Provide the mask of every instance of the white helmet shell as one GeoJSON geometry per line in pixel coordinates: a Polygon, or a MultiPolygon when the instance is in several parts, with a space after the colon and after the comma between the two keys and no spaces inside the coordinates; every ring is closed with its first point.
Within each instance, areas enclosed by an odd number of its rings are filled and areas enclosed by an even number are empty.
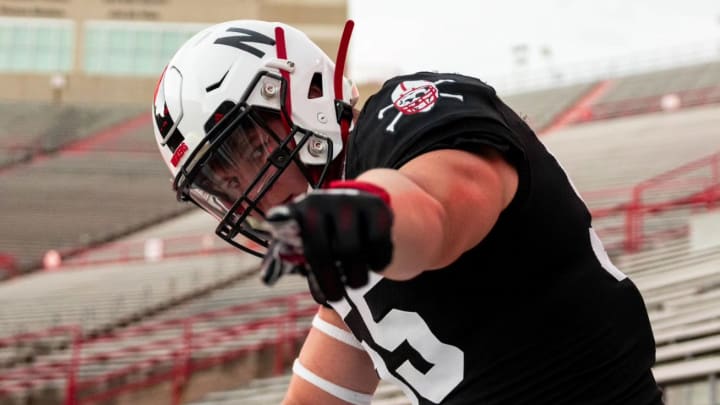
{"type": "MultiPolygon", "coordinates": [[[[266,76],[254,83],[259,73],[268,72],[280,75],[282,70],[289,72],[291,120],[294,125],[328,139],[332,142],[332,159],[337,158],[343,147],[341,132],[336,115],[333,83],[335,66],[332,60],[302,32],[286,24],[249,20],[237,20],[214,25],[196,34],[179,49],[167,66],[158,83],[155,93],[153,107],[155,137],[164,160],[175,178],[191,156],[201,156],[203,151],[195,151],[207,135],[205,126],[223,102],[230,101],[237,104],[245,97],[247,105],[255,105],[280,110],[282,103],[280,92],[281,82],[266,76]],[[279,59],[275,35],[276,27],[283,28],[286,47],[286,58],[279,59]],[[310,97],[309,92],[313,79],[317,80],[321,79],[322,95],[310,97]]],[[[328,157],[323,151],[310,150],[312,142],[307,142],[299,152],[298,157],[306,165],[326,164],[328,157]]],[[[357,90],[347,78],[343,77],[343,102],[352,105],[357,101],[357,90]]]]}

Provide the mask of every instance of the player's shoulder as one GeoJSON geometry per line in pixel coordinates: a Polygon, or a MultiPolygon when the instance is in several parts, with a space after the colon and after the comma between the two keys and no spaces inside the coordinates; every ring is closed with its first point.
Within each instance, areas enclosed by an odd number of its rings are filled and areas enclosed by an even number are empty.
{"type": "Polygon", "coordinates": [[[387,79],[383,84],[380,91],[378,93],[384,90],[394,90],[404,82],[420,82],[415,85],[428,84],[434,84],[437,86],[441,84],[453,84],[457,86],[468,86],[479,87],[489,91],[495,91],[489,85],[478,78],[458,73],[430,71],[419,71],[411,74],[400,75],[387,79]]]}
{"type": "Polygon", "coordinates": [[[423,71],[412,74],[397,76],[387,80],[377,92],[368,99],[358,119],[357,126],[364,128],[363,132],[377,134],[386,133],[404,134],[423,132],[429,129],[458,119],[475,118],[489,118],[497,119],[496,102],[498,100],[494,88],[477,78],[456,73],[443,73],[423,71]]]}
{"type": "Polygon", "coordinates": [[[394,77],[386,81],[377,93],[368,99],[355,124],[349,148],[346,174],[351,176],[373,167],[396,167],[425,151],[440,147],[449,148],[461,148],[453,139],[460,135],[478,139],[508,132],[504,118],[498,108],[500,102],[493,88],[479,79],[455,73],[418,72],[411,74],[394,77]]]}
{"type": "Polygon", "coordinates": [[[398,107],[406,106],[411,109],[421,110],[425,108],[434,106],[442,94],[448,94],[450,90],[456,93],[480,92],[495,95],[495,90],[488,84],[477,78],[456,73],[445,73],[426,71],[422,71],[414,73],[396,76],[386,80],[378,91],[370,97],[365,105],[366,110],[371,111],[380,109],[387,105],[387,101],[391,101],[398,107]]]}

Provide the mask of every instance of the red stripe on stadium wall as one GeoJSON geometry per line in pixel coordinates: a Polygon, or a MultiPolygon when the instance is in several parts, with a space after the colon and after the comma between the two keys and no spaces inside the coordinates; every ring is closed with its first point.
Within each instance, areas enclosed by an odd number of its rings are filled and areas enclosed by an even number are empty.
{"type": "Polygon", "coordinates": [[[584,114],[590,111],[592,105],[604,95],[609,89],[613,82],[610,80],[605,80],[600,82],[582,96],[578,101],[561,113],[557,115],[551,123],[537,133],[541,136],[560,129],[577,121],[584,114]]]}
{"type": "Polygon", "coordinates": [[[89,136],[72,143],[61,149],[62,152],[86,152],[101,144],[111,141],[125,134],[130,131],[134,130],[150,123],[152,119],[151,113],[144,113],[134,118],[127,120],[95,133],[89,136]]]}

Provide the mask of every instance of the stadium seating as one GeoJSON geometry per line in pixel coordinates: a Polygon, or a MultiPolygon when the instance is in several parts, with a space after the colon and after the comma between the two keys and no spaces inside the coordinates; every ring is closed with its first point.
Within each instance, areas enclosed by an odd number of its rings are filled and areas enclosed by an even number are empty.
{"type": "Polygon", "coordinates": [[[146,111],[145,109],[135,106],[121,106],[115,105],[101,106],[60,105],[45,103],[37,103],[1,102],[0,107],[0,122],[4,123],[0,129],[0,167],[30,158],[33,154],[50,152],[68,143],[77,140],[115,124],[128,120],[146,111]]]}
{"type": "Polygon", "coordinates": [[[37,331],[61,325],[80,325],[87,334],[110,330],[115,326],[141,319],[169,305],[176,305],[186,299],[230,282],[245,274],[257,265],[257,259],[243,255],[216,255],[210,260],[202,256],[157,262],[118,264],[73,269],[69,267],[57,272],[40,272],[0,284],[0,339],[19,333],[37,331]]]}
{"type": "Polygon", "coordinates": [[[654,72],[638,74],[614,79],[610,82],[610,86],[603,96],[595,100],[579,121],[612,118],[629,115],[645,114],[649,112],[675,109],[720,102],[720,62],[715,61],[702,64],[675,68],[654,72]]]}
{"type": "Polygon", "coordinates": [[[689,90],[702,89],[720,86],[720,62],[707,63],[627,76],[615,79],[611,90],[606,93],[604,97],[598,100],[598,104],[602,104],[632,99],[637,99],[673,93],[684,92],[689,90]]]}
{"type": "Polygon", "coordinates": [[[537,131],[539,131],[547,127],[553,120],[557,116],[569,107],[594,86],[590,83],[534,91],[525,93],[512,94],[505,96],[500,94],[503,101],[527,121],[530,126],[537,131]]]}
{"type": "Polygon", "coordinates": [[[251,351],[276,343],[280,326],[295,339],[303,337],[317,306],[307,294],[304,278],[287,276],[272,289],[263,286],[253,270],[257,268],[257,258],[234,253],[207,258],[198,257],[139,264],[112,265],[91,269],[38,273],[8,282],[0,287],[0,367],[5,367],[0,378],[0,398],[32,380],[31,388],[18,390],[21,395],[35,397],[41,392],[54,392],[56,402],[61,395],[72,350],[69,334],[42,335],[43,328],[67,325],[80,325],[86,338],[82,346],[82,359],[76,375],[80,385],[92,382],[96,385],[108,384],[127,374],[132,367],[141,369],[143,373],[157,373],[172,366],[175,355],[187,339],[185,325],[189,325],[193,341],[192,360],[200,365],[216,356],[232,355],[239,351],[251,351]],[[14,344],[11,335],[21,332],[39,332],[37,338],[22,340],[23,344],[14,344]],[[292,319],[288,318],[288,311],[293,308],[300,312],[292,319]],[[300,292],[305,293],[290,301],[286,298],[300,292]],[[257,305],[272,299],[279,296],[273,303],[257,305]],[[268,320],[277,319],[268,325],[268,320]]]}
{"type": "MultiPolygon", "coordinates": [[[[700,107],[668,113],[656,113],[607,121],[599,121],[565,128],[541,138],[543,142],[561,163],[590,208],[594,212],[626,205],[633,200],[633,187],[642,184],[647,185],[642,195],[642,203],[667,201],[692,195],[709,186],[713,176],[712,165],[700,165],[696,168],[691,168],[673,177],[670,183],[653,180],[669,171],[712,154],[720,152],[720,106],[700,107]]],[[[621,209],[612,215],[596,216],[594,223],[607,246],[616,253],[622,245],[625,216],[621,209]]],[[[651,234],[676,229],[684,225],[690,209],[677,209],[649,217],[645,222],[644,233],[651,234]]]]}
{"type": "MultiPolygon", "coordinates": [[[[17,255],[25,269],[36,265],[44,252],[51,248],[68,252],[102,241],[115,240],[113,244],[65,257],[63,271],[39,273],[0,284],[0,367],[0,405],[6,388],[18,394],[13,400],[37,403],[57,403],[64,394],[65,375],[57,371],[69,364],[72,353],[68,333],[29,337],[22,344],[2,345],[10,334],[47,331],[50,326],[81,324],[87,337],[77,375],[81,383],[96,381],[96,388],[84,388],[83,396],[98,394],[171,371],[185,332],[182,325],[192,324],[193,351],[190,355],[193,366],[250,348],[259,352],[277,340],[279,324],[298,333],[308,327],[310,312],[288,321],[288,303],[254,306],[258,302],[292,295],[307,290],[301,277],[287,277],[271,290],[249,275],[258,261],[235,252],[174,258],[172,254],[228,247],[211,234],[216,222],[203,213],[179,206],[170,191],[167,170],[158,157],[148,121],[133,121],[130,113],[113,122],[75,124],[73,137],[46,140],[52,155],[0,172],[1,208],[6,215],[0,218],[0,250],[17,255]],[[153,238],[165,238],[166,258],[157,262],[144,262],[144,241],[153,238]],[[35,372],[40,382],[25,390],[9,377],[35,372]],[[97,132],[116,122],[122,123],[117,131],[97,132]],[[122,261],[126,263],[86,265],[88,262],[122,261]],[[79,128],[95,128],[82,134],[79,128]]],[[[642,246],[654,250],[620,256],[625,221],[622,206],[631,201],[633,187],[720,149],[720,106],[709,106],[595,122],[564,128],[541,138],[570,175],[592,210],[622,207],[612,215],[598,216],[594,223],[622,269],[634,278],[646,298],[658,345],[657,381],[668,387],[668,396],[705,395],[708,375],[720,372],[718,353],[720,306],[720,251],[713,247],[693,252],[687,241],[653,240],[642,246]],[[692,385],[678,385],[687,381],[702,381],[692,385]]],[[[697,81],[672,84],[667,77],[678,76],[677,71],[618,80],[596,105],[616,104],[628,99],[659,96],[675,90],[704,88],[718,82],[716,64],[693,71],[697,81]],[[648,80],[652,85],[632,84],[648,80]]],[[[587,92],[591,84],[503,97],[538,129],[546,126],[556,114],[587,92]]],[[[277,403],[288,383],[287,378],[251,383],[247,388],[207,395],[197,404],[244,403],[277,403]]],[[[687,171],[668,187],[656,187],[642,195],[645,202],[660,202],[689,196],[709,176],[709,166],[687,171]]],[[[684,235],[692,210],[684,206],[645,218],[643,228],[646,234],[684,235]]],[[[0,150],[27,151],[12,133],[24,127],[27,134],[71,132],[37,122],[22,126],[31,115],[16,119],[0,137],[0,150]]],[[[399,390],[382,384],[373,405],[409,404],[399,390]]],[[[221,384],[205,384],[204,391],[229,389],[262,372],[252,372],[221,384]]],[[[308,296],[293,301],[295,306],[313,306],[308,296]]],[[[200,388],[186,395],[186,399],[199,398],[200,388]]]]}
{"type": "Polygon", "coordinates": [[[38,267],[43,254],[50,249],[68,252],[93,244],[110,240],[187,211],[191,206],[177,204],[164,163],[158,157],[148,118],[140,127],[118,133],[117,136],[88,140],[41,160],[15,167],[0,174],[0,187],[3,191],[0,208],[4,214],[0,219],[0,229],[13,231],[0,233],[0,246],[4,253],[16,256],[20,269],[30,269],[38,267]]]}
{"type": "Polygon", "coordinates": [[[657,113],[619,119],[611,121],[595,122],[565,128],[542,138],[543,142],[561,163],[581,192],[630,186],[674,168],[720,150],[720,106],[709,106],[668,113],[657,113]]]}
{"type": "Polygon", "coordinates": [[[644,296],[653,328],[657,347],[657,364],[654,371],[657,381],[665,388],[667,404],[709,404],[711,383],[708,376],[720,373],[720,321],[720,246],[694,250],[685,238],[644,252],[619,258],[620,267],[630,275],[644,296]]]}

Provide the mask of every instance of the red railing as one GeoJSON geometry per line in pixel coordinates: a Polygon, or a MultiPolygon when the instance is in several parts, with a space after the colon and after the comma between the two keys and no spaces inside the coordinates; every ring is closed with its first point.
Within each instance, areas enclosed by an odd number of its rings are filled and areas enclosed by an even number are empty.
{"type": "Polygon", "coordinates": [[[16,259],[13,255],[2,253],[0,253],[0,280],[7,278],[11,278],[15,276],[17,272],[17,263],[16,259]]]}
{"type": "Polygon", "coordinates": [[[299,325],[298,320],[312,315],[318,308],[306,292],[294,295],[267,299],[182,318],[160,321],[128,328],[99,337],[85,338],[80,327],[74,325],[57,327],[34,333],[25,333],[0,340],[0,348],[50,339],[69,338],[70,349],[63,352],[68,357],[57,360],[44,360],[40,358],[30,365],[4,370],[0,377],[0,396],[26,392],[49,380],[65,382],[65,405],[96,404],[164,382],[172,382],[172,404],[179,404],[184,387],[194,373],[267,347],[274,347],[274,372],[280,372],[293,354],[285,351],[288,344],[295,342],[307,332],[309,322],[299,325]],[[281,309],[280,314],[241,322],[234,322],[229,326],[213,326],[209,321],[222,322],[225,318],[268,308],[281,309]],[[96,376],[81,378],[80,372],[84,366],[105,365],[113,361],[128,364],[96,376]],[[262,331],[272,332],[270,338],[261,336],[259,340],[244,344],[242,340],[262,331]],[[147,375],[143,378],[120,384],[112,384],[116,380],[136,376],[143,373],[147,375]],[[211,348],[217,353],[202,356],[200,352],[211,348]],[[132,338],[142,338],[140,343],[127,342],[132,338]],[[222,342],[233,342],[233,346],[221,347],[222,342]],[[104,351],[100,344],[108,346],[104,351]]]}
{"type": "Polygon", "coordinates": [[[659,213],[680,207],[688,207],[696,209],[712,209],[718,206],[720,199],[720,152],[700,160],[684,165],[660,175],[642,182],[635,186],[630,203],[626,210],[626,218],[625,223],[626,229],[625,250],[630,252],[637,251],[642,245],[644,237],[643,232],[643,222],[646,215],[659,213]],[[663,200],[653,200],[652,193],[659,193],[670,188],[676,190],[686,186],[685,194],[663,200]],[[681,176],[696,172],[701,169],[708,169],[709,177],[697,177],[689,179],[682,179],[681,176]]]}
{"type": "Polygon", "coordinates": [[[681,166],[639,183],[631,187],[584,193],[584,197],[591,207],[594,221],[599,222],[610,217],[622,217],[623,225],[598,230],[599,234],[623,233],[622,249],[627,252],[637,251],[649,237],[674,237],[687,231],[687,226],[683,229],[669,228],[656,230],[650,235],[645,231],[645,220],[648,215],[656,215],[679,210],[708,210],[720,207],[720,152],[681,166]],[[620,202],[602,204],[603,200],[620,202]]]}

